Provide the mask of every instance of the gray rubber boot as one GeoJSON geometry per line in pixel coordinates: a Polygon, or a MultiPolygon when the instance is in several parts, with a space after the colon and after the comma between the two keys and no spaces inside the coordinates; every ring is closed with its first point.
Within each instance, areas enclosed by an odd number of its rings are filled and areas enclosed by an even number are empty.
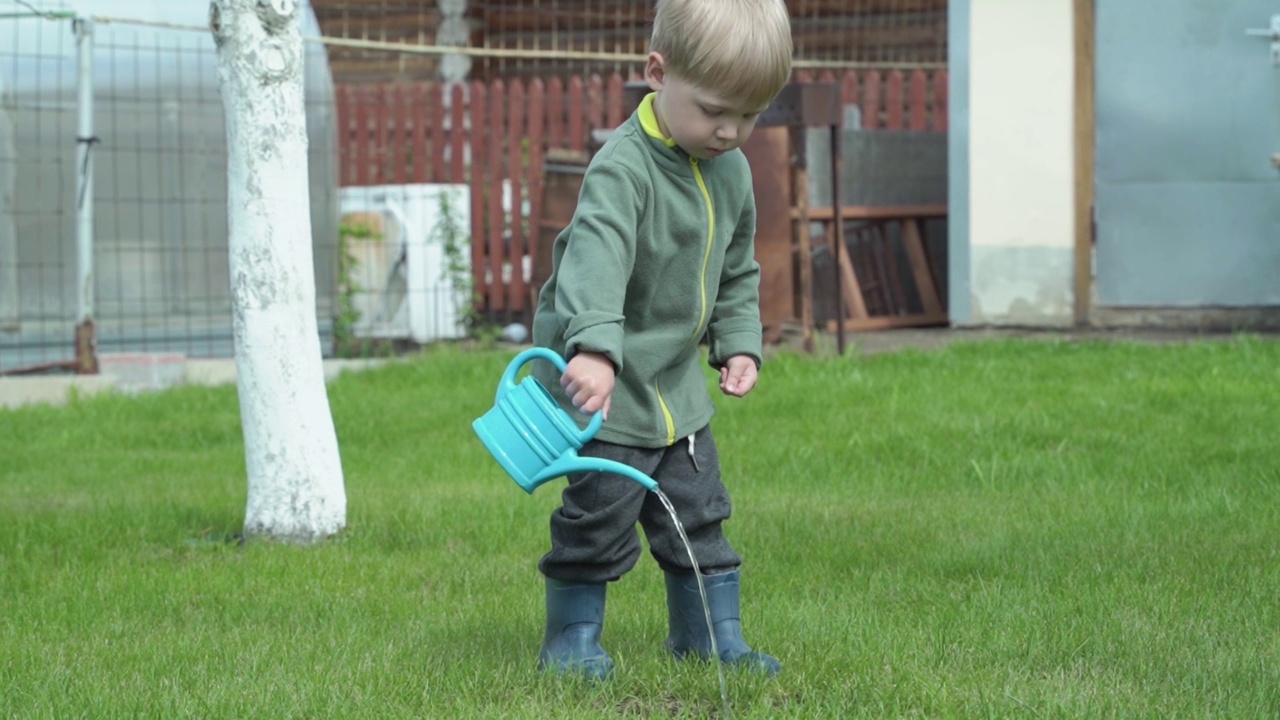
{"type": "MultiPolygon", "coordinates": [[[[747,670],[757,671],[772,676],[781,671],[780,663],[772,656],[752,650],[743,639],[740,618],[740,592],[739,571],[735,570],[727,573],[703,576],[710,611],[720,658],[725,665],[747,670]]],[[[696,578],[693,574],[677,574],[665,572],[670,633],[666,642],[667,647],[677,659],[682,659],[692,654],[704,660],[711,658],[711,645],[706,618],[696,578]]]]}
{"type": "Polygon", "coordinates": [[[606,583],[586,584],[570,583],[546,578],[546,629],[538,660],[538,670],[563,675],[579,675],[589,680],[606,680],[612,675],[613,661],[599,644],[602,631],[606,596],[606,583]]]}

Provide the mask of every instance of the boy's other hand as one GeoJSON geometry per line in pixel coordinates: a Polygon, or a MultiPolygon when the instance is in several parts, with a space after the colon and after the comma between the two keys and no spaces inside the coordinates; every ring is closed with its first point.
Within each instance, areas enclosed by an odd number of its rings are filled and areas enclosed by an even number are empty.
{"type": "Polygon", "coordinates": [[[734,355],[720,368],[720,379],[719,388],[727,395],[738,397],[744,397],[755,385],[758,378],[758,369],[753,358],[746,355],[734,355]]]}
{"type": "Polygon", "coordinates": [[[576,407],[583,412],[589,414],[602,410],[604,419],[607,420],[616,374],[613,363],[603,354],[591,352],[579,352],[569,361],[561,379],[561,384],[576,407]]]}

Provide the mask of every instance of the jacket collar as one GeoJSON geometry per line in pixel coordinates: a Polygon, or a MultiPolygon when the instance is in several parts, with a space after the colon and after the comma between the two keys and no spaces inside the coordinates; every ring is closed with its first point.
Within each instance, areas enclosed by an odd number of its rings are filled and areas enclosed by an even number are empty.
{"type": "Polygon", "coordinates": [[[655,94],[651,92],[644,97],[636,111],[635,116],[659,162],[666,170],[683,175],[692,175],[690,156],[676,144],[675,140],[662,133],[653,105],[655,94]]]}

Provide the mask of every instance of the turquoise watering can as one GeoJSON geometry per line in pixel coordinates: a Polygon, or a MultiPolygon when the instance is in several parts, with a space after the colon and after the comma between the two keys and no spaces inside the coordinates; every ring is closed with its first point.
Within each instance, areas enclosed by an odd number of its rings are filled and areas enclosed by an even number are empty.
{"type": "Polygon", "coordinates": [[[513,359],[500,380],[494,407],[472,423],[473,429],[487,449],[517,484],[529,494],[540,485],[570,473],[593,471],[613,473],[636,481],[651,491],[658,491],[658,485],[652,478],[627,465],[615,461],[579,456],[576,452],[599,431],[603,420],[602,412],[595,412],[586,428],[580,429],[570,415],[561,408],[542,384],[530,375],[517,385],[514,378],[524,364],[536,358],[549,359],[562,373],[567,365],[560,355],[546,348],[536,347],[521,352],[513,359]]]}

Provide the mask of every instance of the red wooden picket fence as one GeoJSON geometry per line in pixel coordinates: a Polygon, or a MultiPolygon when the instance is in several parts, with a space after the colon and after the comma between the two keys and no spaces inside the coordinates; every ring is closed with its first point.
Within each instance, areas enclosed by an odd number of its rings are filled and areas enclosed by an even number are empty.
{"type": "MultiPolygon", "coordinates": [[[[473,288],[479,312],[498,320],[526,320],[532,309],[525,267],[534,253],[541,208],[544,161],[548,149],[589,150],[592,131],[616,127],[625,120],[623,75],[573,77],[566,83],[561,78],[481,82],[447,88],[434,83],[342,86],[336,91],[341,186],[346,187],[414,183],[462,183],[470,186],[473,288]]],[[[947,71],[872,71],[796,73],[796,82],[840,82],[845,105],[859,105],[865,130],[947,131],[947,71]]]]}

